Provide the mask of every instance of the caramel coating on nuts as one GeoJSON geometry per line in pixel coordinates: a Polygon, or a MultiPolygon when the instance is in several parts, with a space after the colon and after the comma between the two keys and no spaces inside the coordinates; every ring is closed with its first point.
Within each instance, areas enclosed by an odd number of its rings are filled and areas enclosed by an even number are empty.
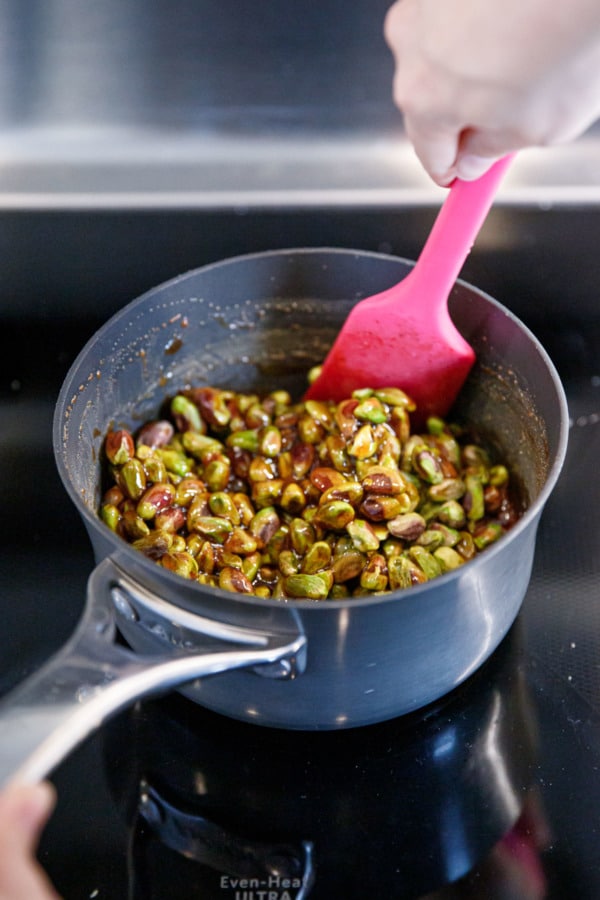
{"type": "Polygon", "coordinates": [[[182,577],[228,591],[282,599],[330,600],[410,588],[461,566],[498,539],[513,525],[520,513],[513,497],[509,469],[458,427],[437,418],[430,419],[423,434],[410,433],[411,399],[399,389],[362,389],[340,403],[294,402],[285,390],[261,396],[204,386],[180,393],[171,399],[169,419],[148,421],[134,434],[122,429],[108,432],[105,440],[106,482],[100,515],[106,526],[164,568],[182,577]]]}

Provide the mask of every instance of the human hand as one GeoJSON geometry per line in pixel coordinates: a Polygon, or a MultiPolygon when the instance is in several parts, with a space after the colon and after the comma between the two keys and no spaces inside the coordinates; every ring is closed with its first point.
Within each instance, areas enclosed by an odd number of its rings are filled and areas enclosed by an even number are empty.
{"type": "Polygon", "coordinates": [[[39,836],[51,813],[55,802],[54,790],[47,782],[36,786],[10,785],[0,793],[0,900],[60,900],[46,874],[35,858],[39,836]]]}
{"type": "Polygon", "coordinates": [[[387,13],[384,32],[395,59],[394,99],[404,115],[407,134],[428,174],[439,184],[448,185],[456,176],[469,181],[482,175],[496,158],[521,148],[546,145],[571,140],[584,132],[600,115],[600,3],[596,0],[571,0],[567,3],[548,4],[547,0],[505,0],[500,4],[483,3],[479,0],[397,0],[387,13]]]}

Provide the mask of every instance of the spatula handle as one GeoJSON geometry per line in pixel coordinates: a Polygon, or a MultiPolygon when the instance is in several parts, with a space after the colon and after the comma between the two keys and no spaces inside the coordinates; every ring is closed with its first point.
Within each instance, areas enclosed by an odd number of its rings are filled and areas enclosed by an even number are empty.
{"type": "Polygon", "coordinates": [[[431,297],[434,304],[446,299],[460,272],[491,206],[500,182],[513,159],[514,153],[497,160],[484,175],[473,181],[455,180],[452,185],[419,257],[414,273],[419,278],[424,297],[431,297]]]}

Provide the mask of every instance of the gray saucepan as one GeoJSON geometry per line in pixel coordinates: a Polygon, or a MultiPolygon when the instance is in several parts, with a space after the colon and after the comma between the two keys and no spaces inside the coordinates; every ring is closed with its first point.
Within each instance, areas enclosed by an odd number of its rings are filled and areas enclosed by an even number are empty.
{"type": "Polygon", "coordinates": [[[425,585],[381,595],[332,602],[282,601],[232,594],[187,581],[163,569],[115,536],[98,518],[103,437],[111,425],[135,427],[156,414],[164,399],[189,383],[257,390],[284,387],[300,397],[309,367],[321,361],[353,303],[399,281],[412,264],[391,256],[337,249],[295,249],[244,256],[205,266],[153,289],[118,312],[91,339],[73,364],[61,391],[55,412],[54,447],[59,473],[88,530],[98,565],[89,579],[87,602],[77,631],[61,651],[3,701],[0,711],[0,779],[36,780],[44,777],[82,740],[110,716],[142,696],[178,688],[200,704],[231,717],[275,727],[311,730],[362,726],[405,714],[442,697],[474,672],[494,651],[516,618],[529,584],[539,517],[559,475],[567,446],[568,416],[564,392],[553,365],[538,341],[514,315],[482,292],[460,281],[451,293],[450,310],[458,328],[474,347],[478,358],[452,417],[474,425],[517,474],[527,509],[509,533],[471,562],[425,585]]]}

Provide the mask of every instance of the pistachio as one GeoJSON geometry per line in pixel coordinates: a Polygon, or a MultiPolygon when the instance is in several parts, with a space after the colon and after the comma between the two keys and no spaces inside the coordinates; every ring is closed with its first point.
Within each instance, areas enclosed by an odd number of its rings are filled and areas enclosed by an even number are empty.
{"type": "Polygon", "coordinates": [[[363,589],[372,592],[380,592],[385,591],[388,585],[387,564],[385,556],[375,553],[370,558],[363,570],[360,577],[360,584],[363,589]]]}
{"type": "Polygon", "coordinates": [[[506,495],[505,494],[505,489],[491,484],[487,484],[483,491],[484,509],[486,514],[495,514],[500,511],[506,495]]]}
{"type": "Polygon", "coordinates": [[[490,460],[488,452],[481,446],[474,444],[466,444],[462,450],[462,460],[464,466],[476,468],[489,469],[490,465],[490,460]]]}
{"type": "Polygon", "coordinates": [[[456,544],[454,549],[466,560],[472,559],[475,556],[477,549],[474,542],[473,537],[468,531],[461,531],[458,542],[456,544]]]}
{"type": "Polygon", "coordinates": [[[283,587],[286,594],[291,597],[299,599],[322,600],[326,599],[333,582],[333,577],[324,573],[318,573],[316,574],[295,574],[288,576],[283,579],[283,587]]]}
{"type": "Polygon", "coordinates": [[[418,545],[414,545],[409,549],[408,553],[410,557],[421,569],[425,574],[428,579],[432,579],[440,575],[442,571],[440,562],[425,548],[418,545]]]}
{"type": "Polygon", "coordinates": [[[509,481],[509,476],[508,469],[503,464],[498,464],[492,466],[489,470],[489,484],[498,487],[502,487],[507,485],[509,481]]]}
{"type": "Polygon", "coordinates": [[[277,566],[280,554],[283,550],[288,549],[289,543],[289,527],[284,524],[279,527],[270,538],[266,546],[266,554],[268,559],[277,566]]]}
{"type": "Polygon", "coordinates": [[[246,426],[256,432],[262,427],[266,427],[271,423],[272,419],[271,414],[258,402],[252,403],[246,411],[245,418],[246,426]]]}
{"type": "Polygon", "coordinates": [[[404,444],[409,439],[410,433],[410,417],[407,409],[396,405],[392,410],[390,417],[390,424],[395,434],[401,443],[404,444]]]}
{"type": "Polygon", "coordinates": [[[458,542],[460,538],[460,534],[457,530],[446,525],[440,522],[433,522],[431,525],[429,530],[436,534],[440,535],[442,539],[441,544],[444,546],[454,547],[458,542]]]}
{"type": "Polygon", "coordinates": [[[258,451],[259,441],[258,432],[253,429],[236,430],[227,436],[226,442],[227,446],[233,448],[237,448],[241,450],[246,450],[254,453],[258,451]]]}
{"type": "Polygon", "coordinates": [[[306,498],[301,486],[294,482],[290,482],[284,487],[279,501],[282,509],[287,513],[292,515],[296,515],[302,511],[306,505],[306,498]]]}
{"type": "Polygon", "coordinates": [[[124,508],[119,524],[119,530],[123,532],[131,542],[151,534],[150,528],[147,522],[139,516],[133,508],[124,508]]]}
{"type": "Polygon", "coordinates": [[[347,599],[350,595],[348,588],[343,584],[334,583],[330,591],[329,595],[329,599],[334,600],[338,600],[347,599]]]}
{"type": "Polygon", "coordinates": [[[248,526],[251,534],[255,537],[265,546],[273,536],[280,526],[280,520],[274,507],[266,507],[262,509],[253,517],[248,526]]]}
{"type": "Polygon", "coordinates": [[[116,505],[104,502],[100,508],[100,515],[105,524],[112,530],[116,532],[121,519],[121,513],[116,505]]]}
{"type": "Polygon", "coordinates": [[[371,521],[378,522],[391,519],[406,513],[410,510],[410,503],[406,494],[395,496],[387,496],[380,494],[368,494],[360,505],[360,511],[365,517],[371,521]]]}
{"type": "Polygon", "coordinates": [[[154,484],[144,492],[137,505],[136,510],[138,515],[145,520],[151,520],[160,512],[166,509],[172,505],[175,497],[175,489],[169,482],[154,484]]]}
{"type": "Polygon", "coordinates": [[[443,478],[439,482],[430,486],[428,490],[428,496],[433,500],[437,502],[448,500],[458,500],[465,494],[466,490],[465,482],[458,478],[443,478]]]}
{"type": "Polygon", "coordinates": [[[499,539],[504,532],[502,526],[496,522],[489,522],[482,527],[477,529],[473,535],[473,541],[477,550],[481,551],[499,539]]]}
{"type": "Polygon", "coordinates": [[[297,424],[298,432],[301,441],[305,443],[314,445],[319,443],[323,438],[325,434],[325,428],[314,418],[308,414],[300,416],[297,424]]]}
{"type": "Polygon", "coordinates": [[[110,463],[117,466],[122,465],[134,457],[135,451],[135,446],[132,435],[126,430],[121,429],[108,432],[105,441],[105,450],[106,456],[110,463]]]}
{"type": "Polygon", "coordinates": [[[201,433],[205,433],[206,426],[201,416],[199,409],[193,401],[184,395],[179,394],[172,399],[170,408],[176,424],[177,428],[180,432],[191,430],[201,433]]]}
{"type": "Polygon", "coordinates": [[[256,508],[258,509],[272,506],[279,502],[283,494],[284,484],[283,480],[279,478],[274,478],[270,480],[258,481],[253,484],[251,498],[256,508]]]}
{"type": "Polygon", "coordinates": [[[139,500],[146,489],[147,483],[147,479],[142,462],[135,458],[127,460],[124,465],[120,468],[118,475],[119,484],[124,490],[128,497],[135,501],[139,500]]]}
{"type": "Polygon", "coordinates": [[[138,432],[137,437],[137,446],[147,446],[152,449],[155,449],[163,447],[170,443],[174,435],[174,426],[167,420],[162,419],[146,423],[138,432]]]}
{"type": "Polygon", "coordinates": [[[291,450],[292,465],[293,478],[300,479],[308,474],[315,458],[315,449],[311,444],[300,442],[293,446],[291,450]]]}
{"type": "Polygon", "coordinates": [[[410,412],[416,410],[416,404],[405,392],[398,388],[392,387],[375,389],[375,395],[381,402],[393,407],[405,408],[410,412]]]}
{"type": "Polygon", "coordinates": [[[363,497],[363,487],[360,482],[347,479],[343,483],[327,489],[320,497],[319,504],[327,503],[333,500],[343,500],[354,506],[360,503],[363,497]]]}
{"type": "Polygon", "coordinates": [[[160,560],[161,565],[165,568],[184,578],[195,578],[198,573],[198,566],[197,562],[192,555],[184,551],[178,552],[171,550],[163,555],[160,560]]]}
{"type": "Polygon", "coordinates": [[[310,481],[320,492],[324,492],[334,487],[344,486],[348,480],[345,476],[334,468],[326,467],[316,467],[310,473],[310,481]]]}
{"type": "Polygon", "coordinates": [[[189,552],[188,549],[186,539],[180,534],[173,533],[172,536],[171,552],[189,552]]]}
{"type": "Polygon", "coordinates": [[[158,560],[170,549],[173,538],[168,532],[158,531],[153,531],[133,541],[132,546],[154,560],[158,560]]]}
{"type": "Polygon", "coordinates": [[[355,513],[354,509],[351,504],[346,501],[338,500],[334,500],[320,505],[317,510],[313,521],[324,528],[336,531],[341,531],[354,519],[355,513]]]}
{"type": "Polygon", "coordinates": [[[461,529],[465,523],[465,513],[463,507],[455,500],[449,500],[441,505],[437,512],[437,517],[440,522],[456,529],[461,529]]]}
{"type": "Polygon", "coordinates": [[[385,422],[387,418],[387,413],[379,399],[376,397],[371,396],[364,399],[358,404],[354,410],[354,415],[360,420],[369,422],[373,424],[379,424],[385,422]]]}
{"type": "Polygon", "coordinates": [[[277,467],[275,462],[271,459],[260,456],[256,456],[251,461],[248,472],[248,480],[251,482],[264,482],[277,476],[277,467]]]}
{"type": "Polygon", "coordinates": [[[266,427],[260,432],[258,446],[258,451],[265,456],[273,458],[278,456],[281,451],[282,445],[282,438],[280,429],[276,425],[271,425],[266,427]]]}
{"type": "Polygon", "coordinates": [[[433,435],[440,436],[444,434],[446,430],[446,424],[443,419],[433,416],[428,416],[426,423],[427,431],[433,435]]]}
{"type": "Polygon", "coordinates": [[[142,445],[137,452],[137,456],[142,462],[147,481],[152,482],[166,482],[169,476],[166,465],[160,457],[153,451],[149,448],[142,445]],[[147,450],[147,455],[142,452],[147,450]]]}
{"type": "Polygon", "coordinates": [[[415,543],[422,547],[426,548],[430,552],[434,552],[435,550],[443,545],[444,539],[441,532],[432,528],[428,528],[423,532],[419,538],[417,538],[415,543]]]}
{"type": "Polygon", "coordinates": [[[413,512],[407,512],[390,519],[387,523],[388,530],[393,536],[408,541],[414,541],[420,538],[424,533],[426,526],[426,521],[419,513],[413,512]]]}
{"type": "Polygon", "coordinates": [[[175,506],[171,506],[160,511],[156,514],[154,522],[156,528],[167,531],[174,534],[180,531],[186,523],[186,513],[183,508],[175,506]]]}
{"type": "Polygon", "coordinates": [[[329,404],[321,401],[307,400],[305,404],[305,408],[309,416],[321,425],[324,429],[328,431],[332,429],[334,422],[334,418],[329,404]]]}
{"type": "Polygon", "coordinates": [[[247,527],[250,523],[255,515],[255,511],[248,496],[242,492],[235,492],[232,497],[240,518],[240,522],[243,526],[247,527]]]}
{"type": "Polygon", "coordinates": [[[220,572],[218,582],[220,588],[226,590],[238,593],[245,593],[249,594],[253,593],[252,583],[245,573],[239,569],[229,566],[225,566],[220,572]]]}
{"type": "Polygon", "coordinates": [[[426,446],[422,445],[416,447],[412,454],[412,466],[415,471],[424,481],[434,485],[442,482],[444,477],[440,457],[434,450],[426,446]]]}
{"type": "Polygon", "coordinates": [[[182,443],[185,450],[198,460],[203,461],[210,458],[216,453],[221,453],[223,450],[223,444],[218,440],[211,436],[200,434],[191,430],[187,430],[182,436],[182,443]]]}
{"type": "Polygon", "coordinates": [[[313,384],[317,380],[320,375],[322,371],[322,365],[317,365],[310,368],[307,374],[307,380],[309,384],[313,384]]]}
{"type": "Polygon", "coordinates": [[[232,523],[227,518],[212,516],[203,516],[195,517],[190,523],[190,517],[188,514],[188,527],[192,530],[204,537],[216,543],[223,543],[233,529],[232,523]]]}
{"type": "Polygon", "coordinates": [[[301,572],[309,574],[313,574],[330,566],[332,557],[331,546],[324,541],[317,541],[308,549],[301,565],[301,572]]]}
{"type": "Polygon", "coordinates": [[[359,577],[364,567],[366,558],[361,552],[356,549],[351,549],[338,556],[335,556],[332,563],[332,570],[335,584],[341,584],[353,580],[359,577]]]}
{"type": "Polygon", "coordinates": [[[283,600],[297,597],[318,600],[357,596],[410,587],[458,567],[503,535],[517,519],[520,512],[509,492],[509,473],[503,462],[492,462],[489,452],[471,439],[465,429],[430,416],[424,434],[410,434],[410,415],[415,407],[411,398],[397,388],[361,389],[338,404],[319,401],[293,402],[285,389],[262,396],[202,386],[177,394],[170,402],[170,420],[156,419],[144,424],[135,438],[124,428],[109,431],[104,443],[110,481],[103,494],[98,514],[114,532],[166,568],[206,585],[283,600]]]}
{"type": "Polygon", "coordinates": [[[420,583],[425,580],[422,571],[406,557],[402,555],[397,555],[388,560],[388,571],[389,585],[392,591],[409,588],[414,584],[420,583]]]}
{"type": "Polygon", "coordinates": [[[296,574],[300,571],[300,560],[293,550],[283,550],[279,553],[278,562],[278,567],[280,572],[285,576],[296,574]]]}
{"type": "Polygon", "coordinates": [[[379,465],[371,465],[362,479],[363,490],[371,494],[377,494],[394,495],[406,492],[407,481],[402,474],[397,468],[387,467],[379,465]]]}
{"type": "Polygon", "coordinates": [[[119,486],[115,484],[105,491],[102,500],[102,504],[111,504],[119,508],[125,499],[124,491],[119,486]]]}
{"type": "Polygon", "coordinates": [[[208,496],[204,482],[194,477],[186,477],[180,481],[176,488],[175,497],[175,503],[180,506],[185,507],[189,507],[194,499],[200,495],[204,495],[208,496]]]}
{"type": "Polygon", "coordinates": [[[289,528],[290,541],[294,550],[298,555],[303,556],[315,540],[315,529],[310,523],[300,518],[294,518],[291,522],[289,528]]]}
{"type": "Polygon", "coordinates": [[[202,416],[205,421],[217,429],[222,429],[228,424],[231,418],[231,412],[227,403],[233,396],[231,392],[209,387],[202,387],[194,390],[190,392],[190,397],[199,409],[202,416]]]}
{"type": "Polygon", "coordinates": [[[458,552],[451,547],[447,546],[442,546],[435,550],[433,555],[440,565],[443,572],[451,571],[457,568],[464,563],[464,560],[458,552]]]}
{"type": "Polygon", "coordinates": [[[240,515],[231,494],[224,491],[216,491],[210,495],[208,502],[209,508],[211,512],[214,516],[227,518],[233,525],[240,525],[240,515]]]}
{"type": "MultiPolygon", "coordinates": [[[[260,567],[261,557],[259,552],[255,552],[242,557],[242,564],[241,569],[250,581],[254,582],[260,567]]],[[[270,592],[266,595],[269,596],[270,592]]],[[[258,595],[258,590],[256,592],[258,595]]]]}
{"type": "MultiPolygon", "coordinates": [[[[293,476],[293,465],[291,452],[288,450],[284,450],[277,456],[277,471],[279,476],[285,481],[289,481],[293,476]]],[[[285,443],[285,435],[282,433],[282,448],[285,443]]]]}
{"type": "Polygon", "coordinates": [[[463,502],[463,506],[467,514],[468,519],[472,521],[480,520],[485,515],[485,509],[483,487],[481,476],[470,474],[465,477],[465,494],[463,502]]]}
{"type": "Polygon", "coordinates": [[[373,456],[377,450],[377,446],[371,425],[367,424],[360,427],[347,451],[350,455],[361,460],[367,459],[373,456]]]}
{"type": "Polygon", "coordinates": [[[237,554],[243,557],[255,553],[258,547],[258,542],[257,538],[250,534],[243,528],[238,526],[233,528],[231,532],[227,537],[224,543],[224,549],[228,552],[237,554]]]}
{"type": "Polygon", "coordinates": [[[226,456],[219,456],[206,464],[204,468],[204,479],[209,489],[215,492],[224,491],[228,484],[231,473],[231,462],[226,456]]]}
{"type": "Polygon", "coordinates": [[[375,531],[368,521],[361,519],[355,519],[347,524],[346,529],[353,542],[354,547],[361,552],[367,553],[378,549],[380,541],[375,531]]]}
{"type": "Polygon", "coordinates": [[[168,472],[173,473],[183,478],[189,475],[193,467],[193,460],[183,453],[173,449],[165,448],[157,449],[157,454],[168,472]]]}
{"type": "Polygon", "coordinates": [[[199,567],[199,570],[209,575],[214,573],[216,566],[216,559],[215,550],[209,541],[203,539],[200,549],[195,556],[199,567]]]}

